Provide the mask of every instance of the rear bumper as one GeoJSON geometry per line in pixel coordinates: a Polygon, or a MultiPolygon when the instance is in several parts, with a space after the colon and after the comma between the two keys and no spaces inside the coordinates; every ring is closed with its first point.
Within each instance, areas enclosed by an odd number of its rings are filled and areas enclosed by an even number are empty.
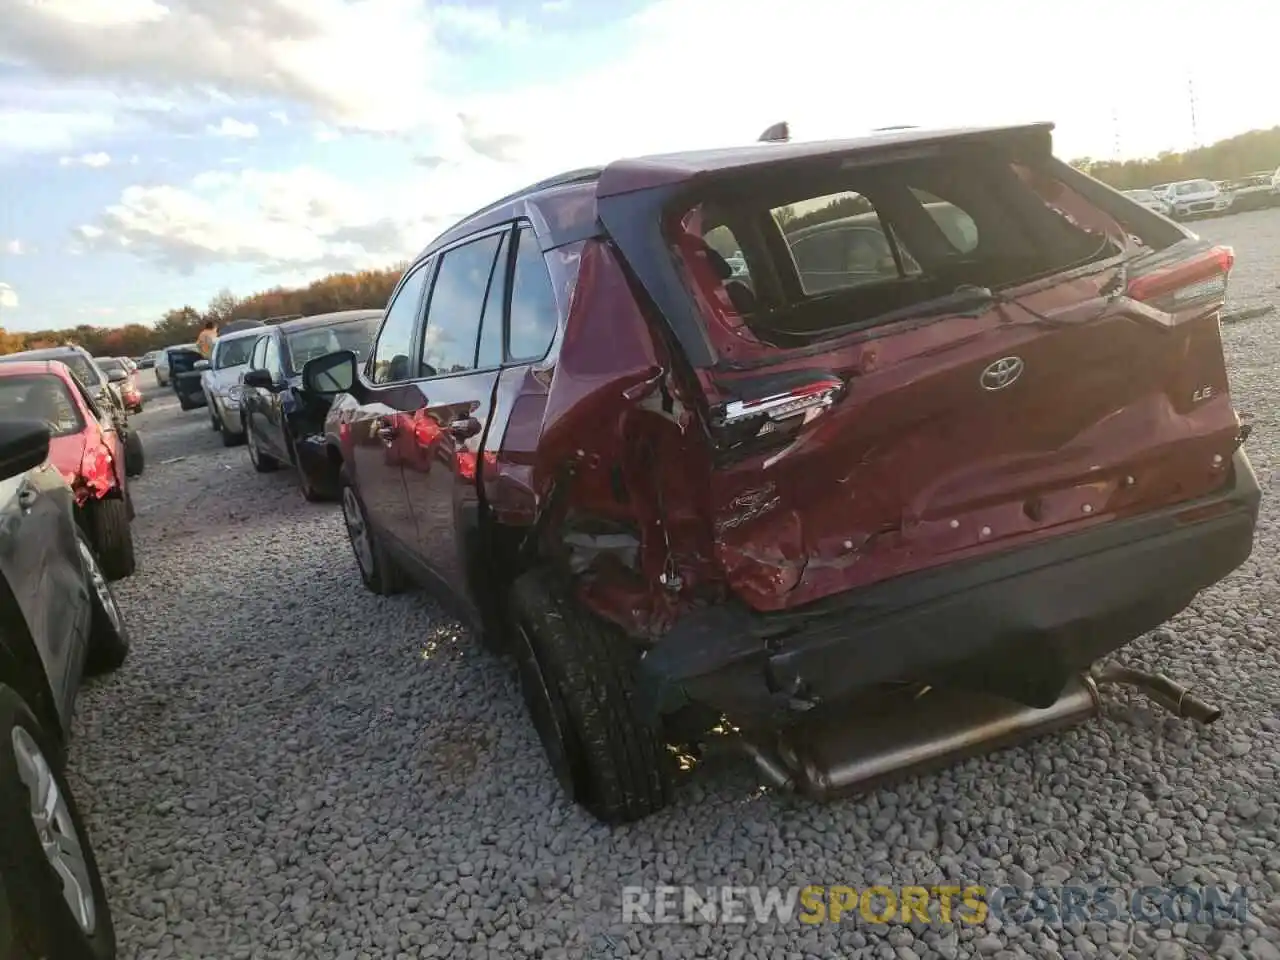
{"type": "Polygon", "coordinates": [[[1070,676],[1181,612],[1199,591],[1228,575],[1250,555],[1261,494],[1256,477],[1243,451],[1236,451],[1228,485],[1210,497],[993,556],[905,576],[782,613],[760,614],[736,602],[691,612],[649,650],[641,661],[641,695],[652,710],[668,713],[692,702],[712,706],[740,723],[776,722],[796,707],[840,700],[873,685],[908,680],[969,687],[1042,708],[1054,702],[1070,676]]]}

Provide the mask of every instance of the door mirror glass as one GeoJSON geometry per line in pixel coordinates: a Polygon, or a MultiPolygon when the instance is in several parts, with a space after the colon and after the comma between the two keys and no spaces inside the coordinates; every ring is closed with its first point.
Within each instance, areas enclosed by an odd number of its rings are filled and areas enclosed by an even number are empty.
{"type": "Polygon", "coordinates": [[[50,443],[50,431],[46,424],[34,420],[14,419],[0,422],[0,480],[8,480],[42,464],[48,456],[50,443]]]}
{"type": "Polygon", "coordinates": [[[355,383],[357,357],[355,352],[350,350],[341,350],[315,358],[304,364],[302,371],[303,389],[319,396],[332,396],[349,391],[355,383]]]}
{"type": "Polygon", "coordinates": [[[250,387],[268,389],[272,388],[274,382],[271,373],[265,369],[254,369],[246,372],[243,377],[243,385],[250,387]]]}

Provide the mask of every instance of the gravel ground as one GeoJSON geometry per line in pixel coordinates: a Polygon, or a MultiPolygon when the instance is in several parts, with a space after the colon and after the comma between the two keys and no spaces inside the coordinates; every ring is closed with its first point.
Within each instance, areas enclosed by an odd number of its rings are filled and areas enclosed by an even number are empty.
{"type": "MultiPolygon", "coordinates": [[[[1205,954],[1280,959],[1280,837],[1276,760],[1280,750],[1280,665],[1272,613],[1280,604],[1276,507],[1268,492],[1253,559],[1169,626],[1172,639],[1139,641],[1134,657],[1196,684],[1226,711],[1208,731],[1169,719],[1139,699],[1112,692],[1106,716],[1081,728],[852,800],[822,807],[764,793],[746,765],[713,761],[696,775],[671,810],[626,829],[603,829],[562,798],[541,756],[510,671],[482,653],[426,598],[411,595],[380,601],[361,589],[336,507],[305,504],[288,473],[256,475],[241,448],[225,450],[201,413],[180,414],[170,393],[154,391],[143,426],[150,467],[135,489],[141,570],[117,589],[134,632],[134,653],[123,672],[89,686],[81,698],[72,774],[105,875],[124,957],[699,957],[1152,956],[1165,960],[1205,954]],[[623,926],[618,908],[622,884],[1060,884],[1068,880],[1130,888],[1146,883],[1249,884],[1252,916],[1245,924],[958,925],[787,924],[623,926]]],[[[1225,327],[1237,405],[1257,423],[1248,448],[1266,489],[1277,470],[1279,315],[1225,327]]],[[[1240,307],[1280,301],[1280,210],[1205,222],[1198,230],[1237,249],[1233,299],[1240,307]]]]}

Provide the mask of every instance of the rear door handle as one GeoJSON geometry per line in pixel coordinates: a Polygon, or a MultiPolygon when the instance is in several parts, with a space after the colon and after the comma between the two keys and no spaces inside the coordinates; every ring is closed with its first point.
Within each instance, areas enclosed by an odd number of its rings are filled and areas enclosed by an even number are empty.
{"type": "Polygon", "coordinates": [[[473,437],[481,431],[481,423],[475,417],[467,417],[450,422],[449,431],[456,440],[465,440],[473,437]]]}
{"type": "Polygon", "coordinates": [[[380,439],[386,443],[390,443],[394,440],[396,433],[395,421],[382,417],[375,418],[375,430],[380,439]]]}

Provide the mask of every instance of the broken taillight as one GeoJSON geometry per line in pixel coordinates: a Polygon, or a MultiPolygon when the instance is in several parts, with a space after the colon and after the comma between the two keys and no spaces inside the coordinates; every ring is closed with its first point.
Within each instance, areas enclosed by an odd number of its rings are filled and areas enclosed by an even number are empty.
{"type": "Polygon", "coordinates": [[[1135,276],[1128,283],[1127,294],[1130,298],[1170,314],[1197,306],[1223,300],[1226,294],[1228,277],[1234,263],[1234,250],[1227,246],[1217,246],[1182,261],[1135,276]]]}
{"type": "Polygon", "coordinates": [[[824,375],[785,389],[764,392],[762,396],[737,399],[725,403],[713,417],[712,421],[718,435],[721,449],[741,447],[744,443],[756,447],[752,441],[767,441],[784,440],[830,408],[845,390],[845,381],[832,375],[824,375]]]}

